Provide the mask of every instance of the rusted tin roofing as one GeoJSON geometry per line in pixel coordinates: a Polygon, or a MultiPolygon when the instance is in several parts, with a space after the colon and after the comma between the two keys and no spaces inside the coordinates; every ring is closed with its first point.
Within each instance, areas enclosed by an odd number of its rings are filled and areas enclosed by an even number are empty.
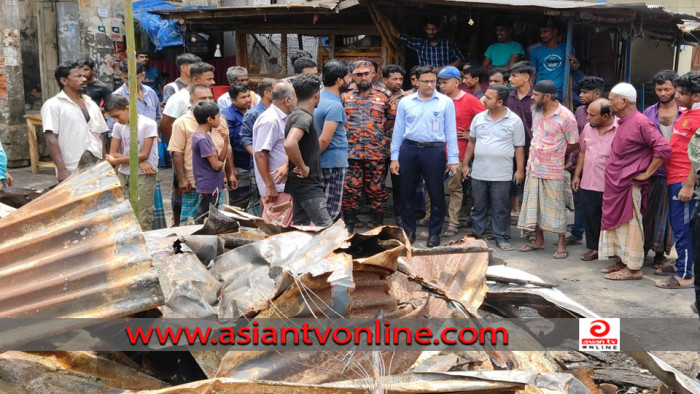
{"type": "MultiPolygon", "coordinates": [[[[103,161],[71,177],[51,191],[0,220],[0,313],[0,317],[58,317],[91,318],[122,317],[163,305],[163,297],[144,238],[129,202],[123,198],[118,178],[109,163],[103,161]]],[[[78,319],[72,321],[72,327],[80,327],[78,319]]]]}
{"type": "Polygon", "coordinates": [[[250,6],[216,7],[177,9],[167,9],[163,10],[149,11],[150,13],[157,14],[166,19],[177,19],[181,16],[191,19],[207,19],[215,17],[242,17],[260,15],[283,15],[288,13],[303,14],[320,14],[336,12],[337,5],[341,0],[315,0],[313,1],[306,1],[272,4],[262,4],[250,6]]]}

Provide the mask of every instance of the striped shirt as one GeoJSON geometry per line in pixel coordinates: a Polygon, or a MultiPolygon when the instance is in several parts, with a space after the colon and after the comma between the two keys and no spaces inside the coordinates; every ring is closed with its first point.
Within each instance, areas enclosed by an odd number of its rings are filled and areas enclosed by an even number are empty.
{"type": "Polygon", "coordinates": [[[437,45],[433,46],[429,39],[412,37],[402,33],[399,38],[406,46],[416,51],[418,57],[418,61],[421,66],[430,65],[437,67],[448,65],[456,61],[466,62],[462,53],[452,41],[444,39],[439,39],[437,45]]]}

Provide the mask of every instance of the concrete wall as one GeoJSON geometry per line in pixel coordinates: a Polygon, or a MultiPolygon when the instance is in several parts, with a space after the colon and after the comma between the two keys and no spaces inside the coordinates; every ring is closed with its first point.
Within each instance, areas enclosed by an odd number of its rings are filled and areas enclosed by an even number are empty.
{"type": "Polygon", "coordinates": [[[672,69],[674,60],[675,53],[674,48],[667,43],[662,41],[635,39],[632,44],[631,83],[635,84],[648,83],[656,72],[663,69],[672,69]]]}
{"type": "Polygon", "coordinates": [[[22,44],[20,31],[22,28],[19,9],[21,5],[18,0],[0,0],[0,31],[2,52],[0,54],[0,139],[7,154],[10,166],[15,165],[17,160],[27,148],[26,129],[23,118],[25,102],[24,97],[24,84],[22,72],[23,63],[22,56],[22,44]]]}
{"type": "Polygon", "coordinates": [[[84,55],[94,60],[97,66],[96,77],[109,86],[113,87],[113,77],[119,60],[114,52],[114,41],[120,41],[125,34],[124,15],[123,3],[106,0],[80,0],[79,6],[81,40],[82,44],[82,51],[84,55]]]}

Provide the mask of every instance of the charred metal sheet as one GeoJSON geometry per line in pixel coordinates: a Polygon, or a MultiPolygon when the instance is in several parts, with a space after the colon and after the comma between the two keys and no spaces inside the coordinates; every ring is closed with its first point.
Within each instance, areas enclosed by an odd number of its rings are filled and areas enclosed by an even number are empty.
{"type": "MultiPolygon", "coordinates": [[[[163,304],[163,297],[148,249],[130,205],[123,197],[118,179],[110,164],[104,161],[75,174],[51,191],[0,220],[0,303],[0,317],[65,317],[90,318],[127,316],[163,304]]],[[[77,318],[74,323],[81,327],[77,318]]]]}
{"type": "MultiPolygon", "coordinates": [[[[404,242],[408,242],[403,231],[394,227],[382,227],[363,234],[355,234],[344,243],[342,237],[335,237],[342,225],[337,224],[317,235],[303,234],[309,240],[304,244],[297,244],[298,233],[288,233],[269,238],[278,249],[267,249],[259,243],[247,245],[219,257],[242,271],[237,275],[225,270],[221,278],[245,276],[262,278],[252,282],[259,293],[276,283],[277,291],[268,290],[258,302],[261,308],[256,317],[280,318],[293,317],[376,317],[380,309],[386,317],[394,318],[463,316],[454,304],[464,304],[463,309],[477,310],[485,293],[484,277],[489,253],[453,254],[438,256],[424,256],[407,260],[399,256],[407,251],[404,242]],[[242,266],[266,259],[270,262],[257,267],[259,274],[251,274],[242,266]],[[321,268],[322,275],[309,275],[306,270],[321,268]],[[350,286],[339,286],[332,281],[335,276],[350,286]],[[403,263],[406,271],[412,270],[412,277],[398,271],[403,263]],[[342,308],[331,308],[347,297],[349,302],[340,304],[342,308]],[[295,274],[286,276],[278,270],[286,269],[295,274]],[[306,247],[314,247],[315,253],[307,254],[306,247]],[[248,246],[256,252],[242,253],[248,246]]],[[[319,350],[318,352],[304,353],[293,352],[282,355],[274,352],[228,352],[222,362],[216,377],[229,377],[239,379],[314,383],[318,384],[352,378],[356,379],[404,372],[416,361],[421,352],[356,352],[349,354],[319,350]]],[[[482,240],[464,239],[464,245],[485,246],[482,240]]],[[[250,301],[250,290],[230,299],[250,301]]],[[[224,286],[224,294],[227,288],[240,289],[240,284],[230,283],[224,286]]],[[[220,262],[214,261],[214,271],[220,262]]],[[[222,302],[221,309],[228,304],[222,302]]]]}
{"type": "Polygon", "coordinates": [[[207,265],[215,258],[224,252],[225,243],[224,239],[215,235],[193,235],[189,236],[180,236],[174,243],[174,247],[177,253],[183,249],[186,249],[194,253],[203,265],[207,265]]]}
{"type": "Polygon", "coordinates": [[[379,392],[398,393],[433,393],[456,392],[509,392],[521,390],[528,392],[551,392],[588,393],[589,391],[580,381],[570,374],[519,370],[513,371],[482,371],[431,373],[410,373],[342,381],[322,384],[311,384],[304,382],[249,381],[229,378],[217,378],[151,391],[147,391],[143,393],[163,394],[184,392],[201,393],[225,392],[268,393],[290,393],[333,394],[379,392]]]}
{"type": "Polygon", "coordinates": [[[217,280],[213,277],[192,251],[177,251],[174,245],[179,242],[179,236],[174,235],[164,238],[157,242],[150,243],[154,266],[157,273],[165,300],[165,304],[159,308],[165,318],[204,318],[217,316],[218,295],[221,287],[217,280]]]}
{"type": "Polygon", "coordinates": [[[240,225],[234,218],[225,215],[213,205],[210,205],[209,213],[201,229],[194,233],[194,235],[215,235],[227,233],[233,233],[239,230],[240,225]]]}
{"type": "MultiPolygon", "coordinates": [[[[518,317],[507,312],[516,312],[513,306],[528,306],[536,310],[544,317],[583,317],[596,318],[600,316],[582,305],[572,300],[557,289],[539,287],[531,284],[525,285],[495,283],[489,285],[489,291],[486,296],[485,304],[498,310],[506,317],[518,317]]],[[[641,351],[628,351],[627,353],[664,383],[676,392],[689,393],[700,392],[700,384],[650,353],[641,351]]],[[[492,266],[488,268],[488,273],[504,278],[514,278],[531,281],[542,282],[541,278],[514,268],[502,266],[492,266]]],[[[622,331],[623,340],[634,340],[622,331]]]]}
{"type": "Polygon", "coordinates": [[[507,312],[514,305],[530,307],[537,310],[544,317],[555,318],[578,317],[597,317],[594,312],[569,298],[557,289],[538,286],[533,284],[518,284],[524,281],[544,283],[540,278],[518,269],[501,265],[488,267],[487,274],[498,277],[501,281],[489,283],[489,290],[486,296],[485,304],[499,310],[504,317],[514,317],[507,312]],[[503,283],[509,279],[513,279],[513,283],[503,283]]]}
{"type": "Polygon", "coordinates": [[[101,354],[90,352],[69,352],[31,353],[11,351],[0,354],[0,391],[6,393],[48,393],[67,392],[81,393],[98,392],[102,393],[115,392],[123,392],[123,390],[153,390],[167,387],[167,384],[128,365],[109,357],[112,354],[101,354]]]}
{"type": "MultiPolygon", "coordinates": [[[[403,264],[400,268],[409,278],[437,295],[444,297],[448,301],[455,302],[465,309],[469,316],[476,317],[478,308],[482,304],[487,288],[485,281],[486,270],[488,266],[489,251],[476,253],[414,256],[408,264],[403,264]]],[[[461,240],[450,244],[457,248],[486,248],[487,244],[483,241],[465,235],[461,240]]],[[[435,309],[431,310],[430,317],[464,317],[451,309],[449,303],[437,304],[435,309]]]]}
{"type": "MultiPolygon", "coordinates": [[[[219,315],[223,318],[228,318],[257,315],[261,311],[268,308],[268,302],[279,297],[297,282],[301,280],[310,288],[328,287],[327,282],[336,290],[334,300],[327,306],[340,315],[347,314],[349,306],[349,292],[354,286],[352,280],[352,260],[350,254],[334,253],[345,241],[348,234],[342,224],[337,224],[317,234],[296,231],[269,237],[256,243],[242,246],[220,256],[212,262],[212,273],[223,285],[219,315]]],[[[302,303],[278,302],[279,312],[287,316],[303,317],[306,306],[302,303]]],[[[324,307],[316,313],[328,308],[324,307]]]]}
{"type": "Polygon", "coordinates": [[[700,382],[694,380],[654,355],[648,352],[637,351],[635,352],[627,352],[628,354],[658,378],[676,393],[683,393],[691,394],[700,392],[700,382]]]}
{"type": "Polygon", "coordinates": [[[0,203],[8,205],[14,208],[19,208],[36,199],[46,192],[46,190],[37,190],[28,188],[10,187],[5,187],[0,190],[0,203]]]}
{"type": "Polygon", "coordinates": [[[312,226],[293,226],[285,227],[273,223],[269,223],[259,217],[252,215],[237,207],[228,205],[222,205],[219,213],[237,221],[243,226],[253,228],[257,228],[268,235],[274,235],[294,231],[318,232],[324,229],[312,226]]]}

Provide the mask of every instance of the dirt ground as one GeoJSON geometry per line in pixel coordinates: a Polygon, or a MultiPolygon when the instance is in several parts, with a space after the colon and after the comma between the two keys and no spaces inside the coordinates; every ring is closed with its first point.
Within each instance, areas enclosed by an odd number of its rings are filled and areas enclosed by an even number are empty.
{"type": "MultiPolygon", "coordinates": [[[[683,318],[696,318],[689,306],[694,299],[693,289],[673,290],[660,289],[653,286],[654,282],[660,278],[654,275],[650,257],[648,257],[643,268],[644,276],[642,280],[617,282],[604,279],[599,269],[607,265],[606,261],[583,262],[578,257],[587,250],[584,245],[569,246],[569,259],[559,260],[552,259],[552,255],[556,250],[554,234],[545,233],[546,249],[526,253],[518,252],[519,248],[526,244],[526,240],[520,237],[518,228],[511,226],[511,242],[516,250],[508,252],[498,250],[494,241],[490,241],[490,245],[495,248],[494,257],[502,260],[509,266],[517,268],[538,276],[545,281],[559,285],[558,289],[571,298],[604,317],[630,318],[634,317],[683,318]]],[[[40,174],[32,174],[29,167],[17,169],[10,169],[17,187],[33,187],[39,189],[48,187],[56,182],[53,168],[40,168],[40,174]]],[[[696,378],[700,372],[700,353],[691,352],[673,353],[660,351],[657,355],[691,377],[696,378]]],[[[161,169],[159,176],[161,183],[166,216],[170,225],[171,219],[169,214],[172,177],[172,169],[161,169]]],[[[417,247],[424,247],[427,237],[427,228],[419,227],[417,235],[417,247]]],[[[460,235],[470,232],[472,228],[460,229],[460,235]]],[[[443,238],[443,243],[456,238],[443,238]]],[[[393,220],[387,219],[386,224],[393,224],[393,220]]],[[[572,214],[569,222],[573,221],[572,214]]]]}

